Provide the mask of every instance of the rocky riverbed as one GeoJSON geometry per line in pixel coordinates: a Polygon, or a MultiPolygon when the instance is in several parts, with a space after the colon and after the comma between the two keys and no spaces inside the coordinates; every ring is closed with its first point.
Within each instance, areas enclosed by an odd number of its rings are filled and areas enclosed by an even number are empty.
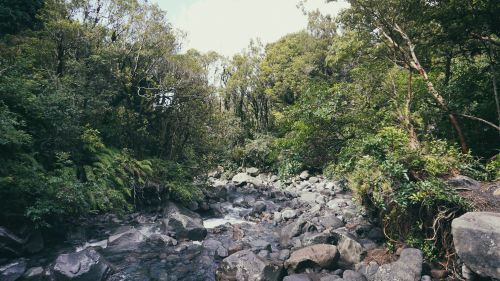
{"type": "MultiPolygon", "coordinates": [[[[436,274],[424,262],[422,252],[416,249],[402,249],[395,255],[389,254],[383,246],[384,234],[369,217],[365,210],[356,204],[343,182],[330,181],[320,176],[311,176],[307,171],[283,183],[274,175],[262,174],[254,168],[235,175],[229,180],[221,179],[217,172],[207,179],[211,186],[205,190],[205,199],[187,209],[173,202],[165,202],[153,211],[135,213],[122,218],[112,215],[100,216],[88,224],[68,232],[66,241],[62,241],[59,245],[25,257],[5,259],[0,267],[0,281],[29,280],[112,280],[150,281],[163,280],[244,280],[327,281],[332,280],[365,281],[399,280],[404,281],[431,280],[436,274]]],[[[29,243],[0,227],[1,249],[15,251],[29,243]]],[[[498,250],[498,237],[492,234],[490,243],[497,243],[492,250],[498,250]]],[[[494,276],[495,272],[481,267],[482,271],[494,276]]]]}

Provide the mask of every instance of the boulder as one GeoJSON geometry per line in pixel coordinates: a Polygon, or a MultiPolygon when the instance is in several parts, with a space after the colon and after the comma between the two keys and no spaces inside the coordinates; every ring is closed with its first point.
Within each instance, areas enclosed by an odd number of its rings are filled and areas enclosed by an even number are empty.
{"type": "Polygon", "coordinates": [[[263,185],[263,183],[260,179],[253,177],[250,175],[246,173],[237,173],[232,179],[233,182],[238,186],[242,186],[248,183],[252,184],[255,186],[259,186],[263,185]]]}
{"type": "Polygon", "coordinates": [[[319,281],[340,281],[343,279],[340,276],[332,274],[328,274],[330,275],[326,275],[320,278],[319,281]]]}
{"type": "Polygon", "coordinates": [[[5,281],[14,281],[19,279],[23,274],[26,270],[27,264],[26,260],[22,259],[19,259],[8,264],[1,266],[0,267],[0,280],[5,281]]]}
{"type": "Polygon", "coordinates": [[[178,244],[177,240],[169,236],[162,234],[155,233],[153,234],[147,238],[147,242],[152,245],[156,247],[160,247],[175,246],[178,244]]]}
{"type": "Polygon", "coordinates": [[[406,248],[408,249],[403,249],[398,260],[398,261],[380,266],[377,272],[374,277],[374,281],[385,281],[389,280],[402,281],[418,281],[421,279],[422,271],[423,255],[420,250],[411,248],[406,248]]]}
{"type": "Polygon", "coordinates": [[[456,189],[463,190],[477,190],[481,188],[481,183],[469,177],[461,175],[459,175],[452,178],[448,179],[447,183],[456,189]]]}
{"type": "Polygon", "coordinates": [[[336,266],[339,256],[336,246],[325,244],[315,244],[317,245],[308,246],[300,249],[293,252],[290,257],[285,263],[286,268],[293,272],[297,272],[302,270],[306,268],[318,268],[331,269],[336,266]]]}
{"type": "Polygon", "coordinates": [[[280,264],[273,263],[259,257],[249,250],[244,250],[233,254],[222,261],[216,271],[216,279],[220,281],[237,281],[241,280],[252,281],[275,281],[282,280],[284,273],[283,266],[280,264]]]}
{"type": "Polygon", "coordinates": [[[42,281],[44,278],[44,268],[42,267],[34,267],[29,269],[23,274],[22,279],[24,281],[42,281]]]}
{"type": "Polygon", "coordinates": [[[173,203],[169,203],[164,212],[164,217],[167,217],[162,222],[162,226],[164,231],[170,231],[174,233],[177,239],[185,239],[201,241],[205,238],[207,234],[207,230],[203,225],[203,221],[199,215],[187,209],[177,205],[173,203]]]}
{"type": "Polygon", "coordinates": [[[251,213],[253,215],[257,215],[263,213],[265,210],[266,212],[267,207],[266,203],[263,201],[256,201],[253,205],[253,207],[251,213]]]}
{"type": "Polygon", "coordinates": [[[301,173],[299,176],[299,177],[301,180],[305,180],[309,179],[310,176],[309,171],[306,170],[302,172],[301,173]]]}
{"type": "Polygon", "coordinates": [[[337,229],[344,226],[344,222],[340,219],[334,215],[324,215],[326,216],[319,217],[317,218],[320,225],[321,225],[326,229],[337,229]]]}
{"type": "Polygon", "coordinates": [[[246,173],[250,175],[251,176],[255,177],[259,175],[259,169],[254,167],[250,167],[252,168],[247,168],[246,171],[246,173]]]}
{"type": "Polygon", "coordinates": [[[351,270],[346,270],[345,272],[344,270],[343,276],[342,278],[346,281],[367,281],[366,277],[362,274],[358,272],[351,270]]]}
{"type": "Polygon", "coordinates": [[[348,199],[340,198],[336,198],[327,202],[326,205],[328,208],[334,211],[339,212],[349,205],[352,205],[352,201],[348,199]]]}
{"type": "Polygon", "coordinates": [[[281,217],[286,220],[288,220],[293,219],[297,217],[297,211],[295,210],[290,209],[286,209],[281,212],[281,217]]]}
{"type": "Polygon", "coordinates": [[[304,274],[295,274],[287,276],[282,280],[285,281],[312,281],[312,280],[308,275],[304,274]]]}
{"type": "Polygon", "coordinates": [[[500,279],[500,213],[484,212],[470,212],[452,221],[452,232],[454,245],[459,257],[463,261],[466,266],[479,275],[500,279]]]}
{"type": "Polygon", "coordinates": [[[333,232],[337,239],[337,245],[341,258],[341,262],[348,265],[353,265],[359,263],[363,260],[367,253],[367,252],[363,245],[359,242],[355,236],[351,234],[344,228],[339,228],[333,232]]]}
{"type": "Polygon", "coordinates": [[[208,239],[204,241],[203,242],[203,246],[210,254],[215,256],[217,258],[224,258],[228,256],[228,251],[223,245],[221,242],[213,239],[208,239]]]}
{"type": "Polygon", "coordinates": [[[316,229],[317,228],[306,219],[302,217],[300,217],[295,221],[294,221],[283,227],[282,228],[280,234],[280,243],[282,247],[287,247],[290,245],[292,238],[296,237],[303,233],[316,229]]]}
{"type": "Polygon", "coordinates": [[[364,275],[368,281],[373,281],[377,272],[379,268],[379,266],[376,261],[371,261],[371,262],[367,264],[368,263],[363,262],[356,265],[356,271],[357,271],[364,275]]]}
{"type": "Polygon", "coordinates": [[[134,251],[138,248],[140,243],[146,240],[146,237],[142,233],[137,230],[132,228],[123,232],[120,232],[116,234],[112,235],[108,238],[107,245],[106,249],[104,250],[106,254],[112,254],[125,253],[134,251]]]}
{"type": "Polygon", "coordinates": [[[267,241],[260,239],[256,240],[253,240],[248,242],[248,244],[252,249],[253,250],[257,251],[264,250],[271,251],[271,244],[267,241]]]}
{"type": "Polygon", "coordinates": [[[92,248],[88,248],[80,252],[66,254],[62,254],[58,256],[52,269],[56,281],[65,281],[69,280],[80,281],[101,281],[106,279],[112,271],[111,267],[103,257],[92,248]]]}
{"type": "Polygon", "coordinates": [[[307,246],[317,244],[332,244],[337,241],[336,237],[329,231],[328,230],[321,233],[306,233],[303,238],[302,240],[302,244],[303,246],[307,246]]]}

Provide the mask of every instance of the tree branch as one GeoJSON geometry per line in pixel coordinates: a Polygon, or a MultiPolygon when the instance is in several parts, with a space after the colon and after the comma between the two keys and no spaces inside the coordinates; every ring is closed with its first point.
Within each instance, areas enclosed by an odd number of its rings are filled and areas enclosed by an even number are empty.
{"type": "Polygon", "coordinates": [[[459,114],[460,116],[468,118],[474,120],[479,121],[492,127],[499,131],[500,131],[500,127],[498,126],[497,126],[491,122],[488,121],[481,118],[469,115],[463,114],[459,114]]]}

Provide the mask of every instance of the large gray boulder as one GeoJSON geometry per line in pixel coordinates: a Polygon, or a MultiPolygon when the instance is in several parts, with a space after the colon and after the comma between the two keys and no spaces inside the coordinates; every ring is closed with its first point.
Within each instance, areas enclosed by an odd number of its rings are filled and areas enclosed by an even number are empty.
{"type": "Polygon", "coordinates": [[[261,180],[246,173],[239,173],[234,176],[233,176],[232,180],[237,186],[241,186],[248,183],[252,184],[256,186],[260,186],[264,183],[261,180]]]}
{"type": "Polygon", "coordinates": [[[1,266],[0,267],[0,280],[5,281],[14,281],[19,279],[23,274],[26,270],[27,264],[26,260],[22,259],[19,259],[8,264],[1,266]]]}
{"type": "Polygon", "coordinates": [[[80,252],[59,255],[52,269],[56,281],[101,281],[106,279],[112,271],[111,267],[103,257],[92,248],[88,248],[80,252]]]}
{"type": "Polygon", "coordinates": [[[146,237],[139,231],[133,228],[117,233],[109,237],[107,242],[107,246],[105,250],[104,249],[105,254],[120,254],[130,252],[137,250],[141,242],[145,241],[146,237]]]}
{"type": "Polygon", "coordinates": [[[293,238],[299,236],[304,233],[310,231],[315,230],[317,226],[315,226],[309,222],[307,218],[301,216],[296,220],[282,227],[280,234],[280,245],[283,247],[289,247],[293,238]]]}
{"type": "Polygon", "coordinates": [[[183,207],[177,205],[173,203],[169,203],[164,212],[164,216],[167,218],[162,221],[162,226],[164,231],[169,231],[174,233],[177,239],[185,239],[201,241],[205,238],[207,234],[207,230],[203,225],[203,221],[199,215],[183,207]]]}
{"type": "Polygon", "coordinates": [[[366,249],[356,237],[347,231],[346,227],[342,227],[333,231],[333,233],[337,238],[337,245],[341,258],[341,262],[347,265],[353,265],[361,262],[365,257],[367,253],[366,249]]]}
{"type": "Polygon", "coordinates": [[[481,188],[481,183],[469,177],[461,175],[459,175],[452,178],[448,179],[447,183],[456,189],[461,190],[477,190],[481,188]]]}
{"type": "Polygon", "coordinates": [[[500,279],[500,214],[489,212],[470,212],[452,221],[452,231],[454,246],[460,258],[471,270],[480,275],[500,279]]]}
{"type": "Polygon", "coordinates": [[[407,248],[402,251],[400,257],[398,261],[380,266],[374,278],[375,281],[385,281],[389,280],[394,281],[419,281],[421,278],[422,271],[423,255],[421,251],[417,249],[411,248],[407,248]]]}
{"type": "Polygon", "coordinates": [[[308,246],[295,251],[291,254],[289,259],[285,263],[285,267],[289,269],[289,271],[296,272],[311,267],[315,268],[332,269],[336,266],[339,256],[336,246],[325,244],[315,244],[317,245],[308,246]]]}
{"type": "Polygon", "coordinates": [[[254,177],[258,176],[259,174],[259,169],[254,167],[251,167],[246,169],[246,173],[254,177]]]}
{"type": "Polygon", "coordinates": [[[238,281],[242,280],[249,281],[277,281],[283,279],[284,272],[282,264],[277,263],[273,263],[259,257],[249,250],[244,250],[233,254],[223,260],[216,271],[216,278],[220,281],[238,281]]]}
{"type": "Polygon", "coordinates": [[[344,281],[367,281],[367,278],[362,274],[358,272],[351,270],[347,270],[343,272],[343,277],[342,277],[344,281]]]}
{"type": "Polygon", "coordinates": [[[285,281],[312,281],[312,280],[308,275],[304,274],[295,274],[287,276],[282,280],[285,281]]]}

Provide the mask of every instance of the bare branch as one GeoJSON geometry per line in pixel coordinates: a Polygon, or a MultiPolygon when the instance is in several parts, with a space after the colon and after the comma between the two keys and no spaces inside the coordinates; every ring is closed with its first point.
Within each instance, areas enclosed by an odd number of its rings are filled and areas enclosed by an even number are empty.
{"type": "Polygon", "coordinates": [[[492,127],[499,131],[500,131],[500,127],[494,124],[493,123],[478,117],[473,116],[464,114],[460,114],[460,116],[468,118],[474,120],[479,121],[492,127]]]}

